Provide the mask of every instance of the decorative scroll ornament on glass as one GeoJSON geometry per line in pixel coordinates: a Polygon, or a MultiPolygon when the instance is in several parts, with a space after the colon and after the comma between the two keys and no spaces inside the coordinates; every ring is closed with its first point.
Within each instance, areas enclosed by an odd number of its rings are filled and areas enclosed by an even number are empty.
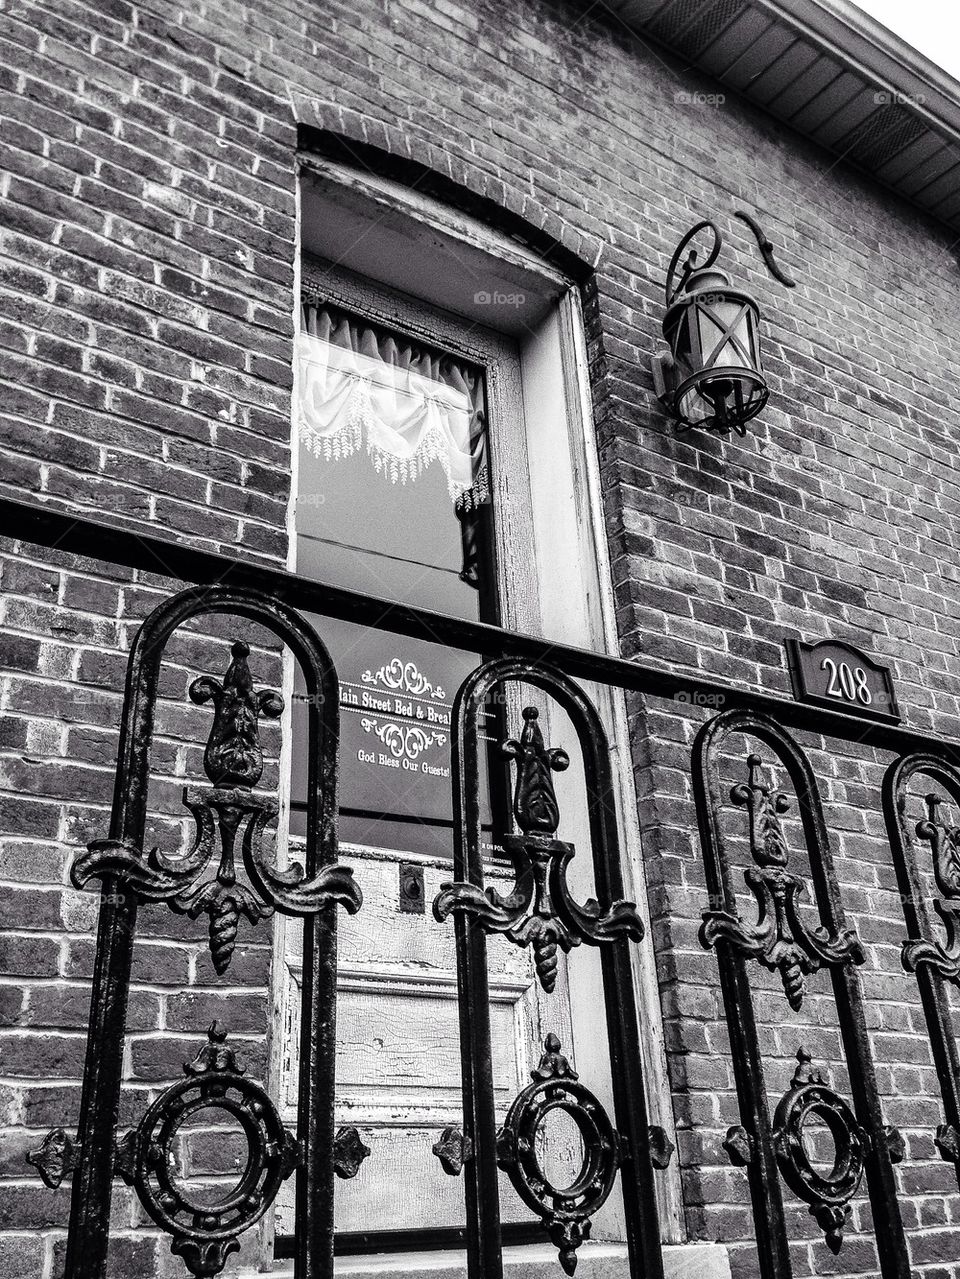
{"type": "Polygon", "coordinates": [[[434,746],[444,746],[447,741],[447,734],[430,729],[424,729],[417,725],[402,725],[392,721],[378,724],[375,720],[364,717],[359,722],[366,733],[373,733],[390,752],[395,759],[419,760],[420,756],[434,746]]]}
{"type": "Polygon", "coordinates": [[[115,875],[146,901],[168,901],[174,910],[194,918],[205,912],[209,917],[209,947],[216,973],[225,973],[233,956],[241,914],[254,924],[278,911],[293,915],[312,915],[335,901],[354,914],[362,903],[351,869],[338,865],[324,867],[310,880],[297,862],[284,871],[266,863],[263,847],[264,833],[277,816],[278,799],[252,793],[263,774],[263,756],[259,734],[259,716],[279,717],[284,702],[277,692],[255,691],[247,660],[250,650],[246,642],[236,641],[231,648],[232,659],[221,682],[205,676],[194,680],[188,692],[194,704],[214,703],[214,716],[203,764],[213,789],[185,787],[183,801],[195,818],[197,833],[193,848],[183,856],[170,856],[155,848],[148,854],[120,840],[96,840],[77,859],[71,873],[76,887],[83,888],[94,878],[115,875]],[[216,872],[208,878],[207,871],[220,845],[216,872]],[[247,882],[238,879],[237,845],[247,882]]]}
{"type": "Polygon", "coordinates": [[[925,796],[928,816],[916,825],[916,835],[929,844],[932,853],[935,882],[943,900],[934,900],[933,909],[942,921],[945,931],[945,945],[930,939],[910,939],[903,943],[902,962],[907,971],[914,971],[921,965],[928,965],[946,979],[960,985],[960,827],[949,825],[939,819],[940,806],[945,802],[941,796],[931,792],[925,796]]]}
{"type": "Polygon", "coordinates": [[[414,662],[397,656],[382,665],[374,672],[369,668],[363,672],[360,678],[363,683],[395,692],[403,692],[420,697],[428,697],[441,702],[446,702],[446,693],[442,686],[433,684],[420,670],[414,662]]]}
{"type": "Polygon", "coordinates": [[[567,952],[584,941],[598,945],[624,936],[641,941],[644,929],[634,903],[616,900],[606,911],[593,899],[581,904],[572,899],[566,879],[567,865],[576,853],[572,844],[556,839],[560,813],[551,773],[567,769],[570,757],[561,749],[545,748],[536,707],[523,709],[524,727],[519,741],[510,739],[500,747],[503,754],[517,763],[513,812],[522,834],[503,836],[501,843],[513,860],[517,882],[507,896],[492,887],[484,890],[467,883],[446,883],[434,903],[434,915],[441,922],[457,910],[476,916],[487,932],[503,934],[518,947],[532,946],[538,978],[545,991],[554,991],[558,970],[557,947],[567,952]]]}
{"type": "Polygon", "coordinates": [[[701,933],[702,945],[709,947],[722,939],[749,958],[755,958],[770,970],[779,971],[790,1007],[800,1009],[805,993],[805,977],[825,965],[864,961],[862,946],[854,930],[848,929],[838,936],[830,935],[823,927],[809,928],[800,916],[798,903],[806,889],[804,880],[786,869],[789,853],[780,819],[791,805],[788,796],[761,781],[762,758],[754,753],[748,757],[749,780],[730,789],[731,802],[748,810],[750,851],[756,866],[745,870],[744,877],[758,904],[758,923],[748,926],[738,916],[723,910],[704,912],[701,933]]]}
{"type": "Polygon", "coordinates": [[[533,1082],[520,1092],[511,1105],[498,1138],[498,1165],[506,1171],[518,1195],[528,1207],[540,1214],[544,1226],[558,1251],[564,1273],[572,1276],[577,1266],[577,1249],[590,1236],[591,1218],[602,1207],[613,1187],[621,1158],[621,1141],[599,1100],[582,1084],[561,1050],[560,1040],[550,1033],[544,1043],[545,1051],[538,1066],[531,1073],[533,1082]],[[538,1154],[538,1134],[550,1112],[562,1109],[575,1123],[582,1141],[582,1164],[573,1183],[565,1187],[554,1186],[543,1169],[538,1154]]]}

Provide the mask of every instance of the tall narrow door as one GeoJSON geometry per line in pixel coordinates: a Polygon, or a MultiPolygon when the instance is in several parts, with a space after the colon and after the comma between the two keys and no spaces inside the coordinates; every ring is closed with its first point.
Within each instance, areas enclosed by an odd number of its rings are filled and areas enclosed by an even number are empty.
{"type": "MultiPolygon", "coordinates": [[[[330,270],[307,271],[299,344],[299,447],[296,512],[297,572],[382,599],[529,630],[538,627],[529,497],[517,351],[511,341],[353,279],[332,281],[330,270]]],[[[355,1179],[338,1185],[337,1228],[341,1234],[442,1230],[463,1224],[462,1183],[446,1175],[430,1150],[445,1126],[462,1126],[456,976],[452,926],[435,922],[429,904],[452,872],[451,711],[456,688],[483,656],[316,616],[313,621],[333,654],[341,684],[340,827],[343,861],[353,866],[365,897],[363,910],[340,923],[338,1027],[338,1121],[357,1126],[372,1152],[355,1179]]],[[[494,1071],[499,1108],[504,1112],[537,1060],[542,1035],[540,997],[528,953],[495,938],[489,948],[494,1071]]],[[[509,806],[503,765],[495,749],[508,719],[516,731],[520,700],[488,710],[490,749],[482,785],[491,880],[513,881],[497,844],[509,806]]],[[[283,1099],[291,1117],[296,1108],[296,998],[283,999],[283,1099]]],[[[295,750],[292,762],[291,848],[301,836],[306,759],[295,750]]],[[[293,993],[300,978],[300,928],[285,927],[284,979],[293,993]]],[[[562,990],[551,998],[550,1029],[569,1029],[569,1010],[562,990]]],[[[504,1181],[503,1208],[505,1221],[530,1218],[504,1181]]],[[[299,684],[294,689],[293,742],[301,739],[305,709],[299,684]]],[[[277,1234],[290,1227],[289,1205],[281,1206],[277,1234]]]]}

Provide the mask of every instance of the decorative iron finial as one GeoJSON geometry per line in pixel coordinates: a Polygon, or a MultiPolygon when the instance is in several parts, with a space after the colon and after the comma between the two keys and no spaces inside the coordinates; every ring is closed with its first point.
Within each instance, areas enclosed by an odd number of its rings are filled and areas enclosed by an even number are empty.
{"type": "Polygon", "coordinates": [[[929,793],[924,798],[928,813],[927,819],[919,822],[916,827],[917,836],[929,844],[933,855],[934,876],[940,893],[947,898],[960,897],[960,827],[948,825],[940,820],[939,810],[944,801],[943,797],[935,793],[929,793]]]}
{"type": "Polygon", "coordinates": [[[560,815],[551,773],[563,771],[570,765],[569,755],[561,748],[546,750],[538,721],[539,713],[536,707],[525,707],[522,712],[524,725],[519,742],[514,739],[507,740],[501,748],[504,755],[517,761],[517,773],[514,800],[514,814],[520,828],[525,834],[536,833],[550,836],[556,833],[560,815]]]}
{"type": "Polygon", "coordinates": [[[731,802],[748,810],[750,848],[754,864],[744,872],[745,881],[756,898],[759,910],[756,924],[747,924],[735,910],[705,911],[700,941],[709,948],[722,938],[743,955],[755,958],[769,969],[779,971],[790,1007],[800,1009],[805,995],[805,977],[825,965],[863,962],[863,949],[855,930],[846,928],[833,935],[823,928],[810,928],[800,914],[798,903],[806,888],[804,880],[787,869],[789,853],[779,816],[789,808],[788,796],[761,781],[762,757],[754,754],[748,755],[749,780],[730,789],[731,802]]]}
{"type": "Polygon", "coordinates": [[[567,1078],[575,1080],[579,1078],[578,1074],[571,1066],[568,1059],[561,1051],[561,1040],[552,1032],[546,1036],[544,1043],[544,1052],[537,1067],[531,1071],[531,1077],[535,1080],[543,1080],[553,1078],[567,1078]]]}
{"type": "Polygon", "coordinates": [[[748,809],[751,853],[756,864],[762,867],[773,866],[786,866],[789,855],[780,819],[781,815],[789,810],[790,804],[788,796],[782,791],[773,792],[773,785],[763,783],[761,772],[763,761],[757,753],[748,755],[749,781],[733,787],[730,792],[733,803],[748,809]]]}
{"type": "Polygon", "coordinates": [[[196,919],[202,914],[209,916],[209,949],[216,974],[225,974],[234,953],[241,915],[253,925],[271,916],[277,907],[292,915],[315,914],[335,902],[354,913],[363,901],[349,866],[323,865],[310,878],[296,861],[281,870],[266,861],[263,846],[267,830],[276,820],[280,804],[276,797],[253,792],[264,771],[257,719],[263,714],[276,719],[282,712],[284,701],[275,691],[255,691],[248,665],[249,645],[237,640],[231,647],[232,658],[222,682],[202,675],[191,683],[188,694],[196,705],[213,700],[215,713],[203,765],[215,788],[185,787],[182,798],[196,821],[194,848],[180,856],[169,856],[156,847],[147,856],[130,841],[96,840],[75,861],[71,872],[74,884],[83,889],[91,878],[117,875],[145,900],[168,901],[174,910],[196,919]],[[215,873],[210,877],[207,871],[220,851],[215,873]]]}
{"type": "Polygon", "coordinates": [[[519,742],[511,739],[502,744],[503,754],[518,761],[514,810],[522,834],[504,834],[502,844],[514,861],[516,881],[508,895],[493,887],[482,889],[470,883],[445,883],[433,904],[434,915],[440,923],[454,910],[478,917],[486,931],[502,933],[519,946],[532,947],[539,983],[548,994],[554,990],[559,968],[558,949],[566,953],[583,941],[598,945],[626,936],[638,941],[645,935],[635,904],[621,900],[602,906],[592,898],[581,904],[573,898],[566,880],[566,868],[576,851],[573,845],[555,838],[560,816],[550,772],[568,768],[570,758],[563,749],[545,749],[535,707],[523,709],[524,724],[519,742]]]}
{"type": "Polygon", "coordinates": [[[227,1031],[218,1029],[218,1024],[215,1020],[207,1030],[207,1043],[202,1045],[193,1061],[184,1064],[184,1073],[190,1076],[195,1076],[211,1073],[228,1073],[241,1076],[246,1071],[237,1062],[234,1048],[226,1046],[227,1031]]]}
{"type": "Polygon", "coordinates": [[[797,1087],[810,1083],[825,1083],[823,1073],[812,1067],[812,1056],[804,1046],[800,1046],[796,1054],[797,1065],[792,1080],[792,1086],[797,1087]]]}
{"type": "Polygon", "coordinates": [[[200,705],[212,700],[214,704],[214,720],[204,754],[204,767],[210,781],[219,788],[239,787],[247,790],[257,785],[263,773],[263,755],[259,737],[259,715],[277,719],[283,711],[283,697],[271,690],[255,691],[247,660],[251,648],[243,641],[235,641],[231,648],[232,659],[221,683],[208,676],[197,677],[189,686],[189,696],[194,703],[200,705]]]}

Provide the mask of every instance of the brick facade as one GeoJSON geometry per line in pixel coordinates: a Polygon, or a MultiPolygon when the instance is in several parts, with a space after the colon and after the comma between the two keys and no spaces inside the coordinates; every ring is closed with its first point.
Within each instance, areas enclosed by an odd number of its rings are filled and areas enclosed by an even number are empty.
{"type": "MultiPolygon", "coordinates": [[[[689,781],[690,742],[709,709],[690,705],[683,669],[790,695],[782,640],[831,636],[860,644],[894,667],[901,709],[910,727],[951,737],[960,713],[960,636],[954,544],[960,533],[956,332],[960,323],[952,236],[899,200],[739,100],[697,101],[716,89],[635,40],[610,15],[554,0],[511,5],[408,0],[336,4],[28,0],[0,5],[0,84],[3,94],[0,260],[1,489],[282,565],[287,552],[297,145],[334,137],[385,172],[426,172],[453,199],[582,265],[593,395],[623,653],[679,671],[676,700],[634,705],[635,760],[680,1145],[688,1238],[729,1240],[737,1279],[752,1275],[748,1186],[719,1145],[737,1115],[714,957],[696,941],[706,892],[689,781]],[[679,236],[695,219],[755,211],[799,287],[787,294],[767,276],[745,227],[732,222],[723,264],[762,304],[771,402],[744,441],[673,434],[652,393],[649,357],[660,345],[663,270],[679,236]]],[[[9,543],[3,547],[0,711],[0,1273],[47,1279],[58,1273],[69,1193],[44,1190],[22,1160],[48,1126],[75,1122],[96,900],[66,886],[69,857],[107,827],[125,656],[138,621],[173,587],[171,581],[9,543]]],[[[914,979],[901,973],[902,914],[877,796],[887,756],[802,735],[820,780],[846,907],[867,948],[863,979],[887,1119],[905,1131],[909,1155],[898,1173],[914,1263],[924,1279],[960,1274],[960,1206],[952,1169],[932,1157],[940,1101],[914,979]]],[[[144,917],[130,1010],[130,1090],[176,1076],[188,1048],[225,1004],[255,1075],[269,1016],[269,925],[250,933],[226,980],[213,974],[199,925],[167,913],[144,917]]],[[[196,776],[203,725],[181,709],[189,675],[219,668],[221,648],[197,633],[178,640],[165,673],[156,840],[176,837],[181,779],[196,776]]],[[[821,973],[800,1013],[788,1016],[775,977],[757,973],[758,1003],[772,1101],[786,1088],[800,1041],[845,1085],[834,1007],[821,973]]],[[[798,1275],[876,1273],[868,1204],[860,1197],[840,1257],[832,1258],[803,1205],[789,1208],[798,1275]]],[[[166,1246],[139,1229],[129,1192],[118,1187],[115,1208],[117,1274],[168,1266],[166,1246]]],[[[273,652],[260,637],[264,683],[273,652]]]]}

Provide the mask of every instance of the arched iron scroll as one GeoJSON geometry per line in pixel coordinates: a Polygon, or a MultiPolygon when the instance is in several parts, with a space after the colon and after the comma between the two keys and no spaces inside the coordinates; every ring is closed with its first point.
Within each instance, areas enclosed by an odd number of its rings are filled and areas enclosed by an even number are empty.
{"type": "MultiPolygon", "coordinates": [[[[253,922],[276,909],[304,917],[296,1208],[296,1279],[331,1279],[333,1272],[333,1187],[339,1156],[334,1130],[337,909],[358,910],[362,899],[349,870],[337,864],[337,754],[339,735],[339,685],[332,661],[315,631],[288,606],[247,588],[217,587],[187,589],[165,601],[144,621],[133,642],[129,658],[109,837],[76,858],[72,876],[81,887],[99,879],[101,895],[91,1008],[77,1138],[68,1145],[53,1136],[33,1157],[38,1166],[55,1161],[54,1175],[74,1175],[64,1279],[105,1279],[112,1181],[117,1164],[114,1127],[121,1085],[126,1012],[138,910],[142,901],[168,901],[175,909],[210,916],[211,954],[219,971],[228,965],[241,914],[253,922]],[[209,613],[237,615],[263,625],[288,646],[303,672],[308,710],[306,865],[281,870],[267,862],[261,846],[262,835],[277,813],[277,799],[254,793],[263,768],[257,717],[280,713],[278,694],[256,690],[247,664],[248,646],[237,640],[222,682],[203,676],[191,685],[192,701],[213,703],[215,713],[203,764],[213,788],[187,787],[183,799],[198,821],[195,848],[179,859],[144,850],[152,741],[159,676],[165,646],[175,630],[194,617],[209,613]],[[239,881],[236,842],[248,883],[239,881]]],[[[183,1235],[195,1274],[214,1274],[221,1249],[183,1235]]],[[[275,1194],[280,1181],[273,1175],[255,1196],[275,1194]]],[[[239,1089],[251,1101],[250,1084],[239,1089]]]]}
{"type": "Polygon", "coordinates": [[[794,1092],[780,1105],[775,1132],[771,1122],[747,964],[751,958],[782,973],[786,999],[796,1008],[803,996],[802,977],[822,967],[829,970],[849,1075],[858,1154],[863,1151],[882,1279],[909,1279],[910,1270],[891,1161],[898,1134],[885,1127],[867,1032],[857,965],[863,958],[858,939],[845,920],[817,783],[805,754],[782,728],[764,714],[733,710],[715,717],[700,730],[693,751],[693,781],[711,910],[704,913],[702,944],[716,949],[742,1124],[730,1130],[725,1146],[733,1162],[747,1169],[755,1220],[761,1279],[789,1279],[792,1273],[779,1172],[789,1165],[791,1188],[802,1186],[810,1208],[819,1207],[831,1246],[840,1247],[848,1177],[838,1187],[803,1183],[791,1138],[790,1118],[804,1097],[826,1103],[828,1090],[821,1080],[795,1078],[794,1092]],[[730,803],[747,810],[751,854],[755,864],[744,875],[761,908],[757,923],[741,921],[721,821],[725,801],[719,778],[719,758],[729,737],[743,734],[764,743],[787,773],[796,796],[820,926],[808,929],[795,906],[805,882],[788,869],[789,851],[781,820],[788,798],[763,779],[760,756],[748,756],[745,781],[732,787],[730,803]],[[799,1091],[807,1084],[817,1085],[811,1093],[799,1091]]]}
{"type": "MultiPolygon", "coordinates": [[[[454,871],[457,882],[444,886],[433,907],[438,920],[453,914],[457,949],[465,1143],[471,1158],[457,1161],[465,1176],[468,1279],[503,1279],[497,1160],[532,1193],[538,1177],[522,1147],[508,1149],[508,1135],[498,1149],[493,1089],[486,940],[487,932],[502,933],[519,945],[532,945],[541,983],[548,992],[553,987],[555,952],[583,942],[600,948],[618,1151],[623,1160],[622,1184],[631,1279],[661,1279],[663,1270],[629,942],[644,934],[633,904],[624,901],[614,790],[607,739],[598,712],[576,684],[554,669],[507,658],[487,662],[474,671],[459,689],[453,711],[454,871]],[[566,753],[544,745],[535,708],[527,707],[520,739],[504,743],[504,752],[518,764],[514,814],[521,833],[503,837],[516,865],[517,883],[506,897],[484,886],[480,797],[480,718],[490,691],[512,682],[540,688],[567,713],[575,729],[583,756],[597,901],[575,902],[564,877],[575,848],[556,839],[559,812],[551,774],[566,766],[566,753]]],[[[539,1207],[559,1247],[564,1270],[573,1273],[578,1243],[589,1234],[589,1218],[606,1196],[599,1193],[611,1168],[609,1158],[601,1158],[605,1118],[582,1112],[584,1140],[597,1131],[597,1150],[588,1152],[592,1188],[559,1201],[553,1196],[539,1207]]],[[[518,1142],[529,1136],[523,1124],[536,1122],[533,1111],[550,1089],[540,1089],[532,1101],[532,1085],[517,1098],[511,1111],[518,1142]]],[[[571,1075],[553,1080],[553,1089],[571,1093],[554,1099],[577,1109],[571,1075]]]]}
{"type": "Polygon", "coordinates": [[[960,1064],[945,982],[960,986],[960,770],[939,756],[928,753],[915,753],[893,762],[885,774],[882,789],[884,816],[897,876],[907,933],[902,950],[903,967],[916,975],[944,1106],[944,1122],[937,1127],[934,1140],[943,1160],[954,1163],[960,1185],[960,1064]],[[931,789],[924,797],[925,814],[920,821],[910,819],[907,810],[910,781],[921,776],[943,790],[931,789]],[[941,926],[931,920],[917,856],[930,857],[938,895],[931,904],[941,926]],[[945,820],[944,806],[950,803],[957,825],[945,820]]]}

